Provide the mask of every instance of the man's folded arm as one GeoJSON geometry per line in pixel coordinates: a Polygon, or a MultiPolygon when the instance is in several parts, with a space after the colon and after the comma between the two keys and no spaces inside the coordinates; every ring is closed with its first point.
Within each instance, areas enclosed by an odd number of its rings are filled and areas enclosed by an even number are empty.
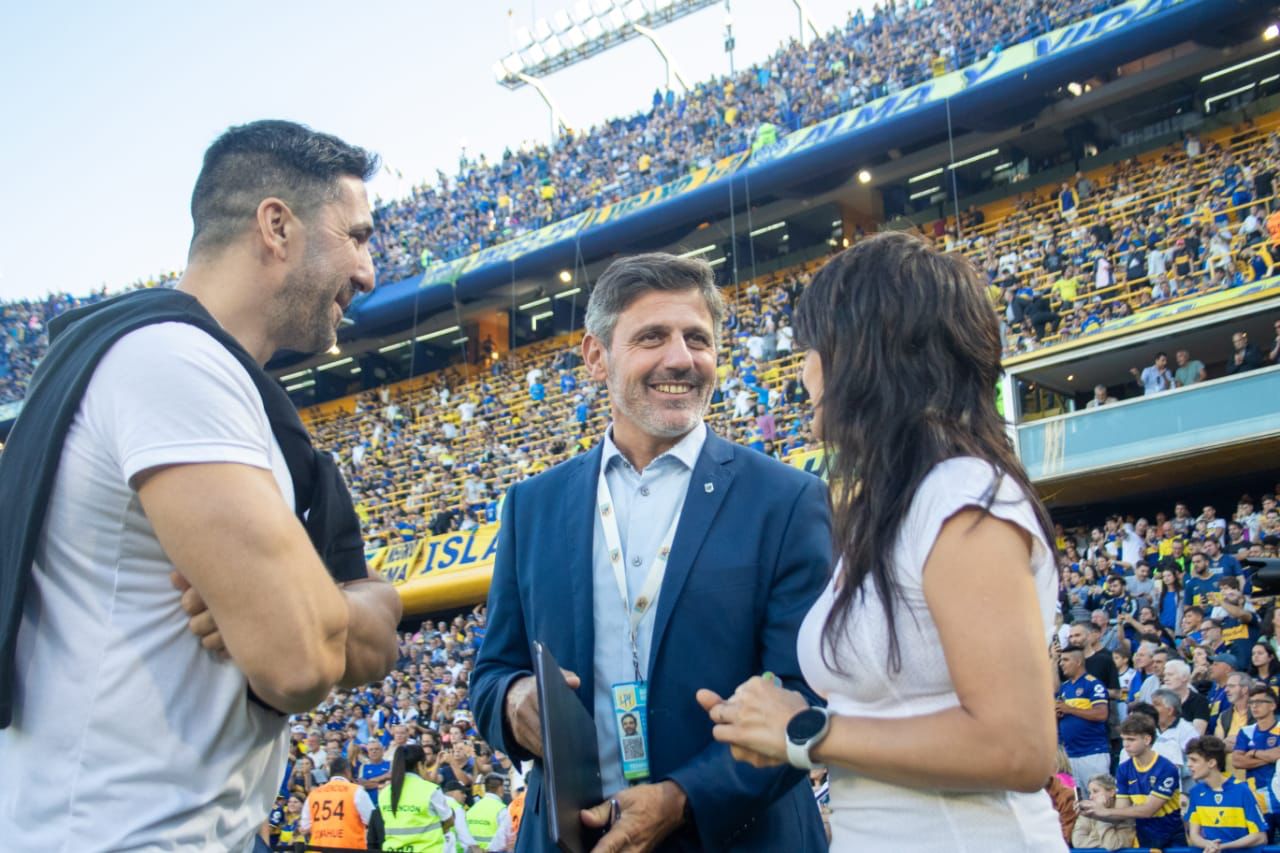
{"type": "Polygon", "coordinates": [[[223,639],[227,651],[259,699],[283,712],[301,712],[321,702],[346,669],[349,608],[341,590],[331,579],[302,526],[287,505],[270,471],[238,463],[203,463],[158,467],[138,473],[132,480],[142,506],[166,555],[204,602],[223,639]]]}
{"type": "Polygon", "coordinates": [[[490,745],[512,757],[515,762],[532,759],[532,755],[517,743],[505,718],[505,703],[508,690],[515,679],[532,674],[532,663],[518,585],[515,510],[517,486],[511,486],[504,503],[488,600],[487,630],[471,678],[472,704],[479,730],[490,745]]]}
{"type": "Polygon", "coordinates": [[[396,630],[402,614],[402,601],[394,586],[383,578],[372,576],[367,578],[343,583],[340,588],[348,609],[348,629],[345,653],[345,669],[338,685],[345,687],[357,687],[382,678],[394,667],[398,656],[398,644],[396,630]]]}
{"type": "MultiPolygon", "coordinates": [[[[824,486],[817,478],[803,487],[792,506],[775,561],[776,567],[760,638],[762,672],[772,672],[787,689],[799,691],[813,704],[822,704],[802,678],[797,656],[797,640],[801,623],[827,583],[832,562],[829,513],[824,486]]],[[[758,814],[806,777],[804,771],[788,766],[758,769],[734,759],[727,744],[712,742],[683,766],[668,776],[686,792],[702,844],[709,849],[722,849],[744,825],[741,814],[758,814]]],[[[694,724],[712,727],[704,714],[694,724]]]]}

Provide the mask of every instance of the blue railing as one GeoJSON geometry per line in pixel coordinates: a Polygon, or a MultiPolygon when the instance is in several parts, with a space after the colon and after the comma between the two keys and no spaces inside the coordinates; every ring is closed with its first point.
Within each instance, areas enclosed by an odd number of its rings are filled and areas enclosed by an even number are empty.
{"type": "Polygon", "coordinates": [[[1168,457],[1208,447],[1235,443],[1280,434],[1280,365],[1154,395],[1137,398],[1017,426],[1019,454],[1030,478],[1035,481],[1146,460],[1168,457]]]}

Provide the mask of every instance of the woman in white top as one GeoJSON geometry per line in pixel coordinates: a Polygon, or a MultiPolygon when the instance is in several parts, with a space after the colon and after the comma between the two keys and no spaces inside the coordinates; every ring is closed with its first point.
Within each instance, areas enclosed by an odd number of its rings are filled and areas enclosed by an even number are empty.
{"type": "Polygon", "coordinates": [[[810,611],[798,639],[798,657],[809,684],[828,701],[829,718],[808,708],[803,697],[759,676],[743,684],[727,701],[705,689],[697,697],[713,721],[715,739],[730,744],[735,757],[757,766],[820,763],[830,767],[832,851],[1065,851],[1058,815],[1043,788],[1054,771],[1056,751],[1054,688],[1048,653],[1058,586],[1049,521],[1010,446],[993,398],[1002,355],[998,327],[972,265],[907,234],[885,232],[838,255],[815,277],[796,314],[797,339],[809,347],[802,375],[815,406],[814,429],[828,448],[838,563],[830,585],[810,611]]]}

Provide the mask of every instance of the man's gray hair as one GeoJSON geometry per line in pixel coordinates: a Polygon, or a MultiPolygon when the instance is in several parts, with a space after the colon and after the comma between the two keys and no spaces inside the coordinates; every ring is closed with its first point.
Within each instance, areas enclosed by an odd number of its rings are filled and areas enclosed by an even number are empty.
{"type": "Polygon", "coordinates": [[[1166,677],[1171,675],[1181,679],[1190,679],[1191,672],[1190,668],[1186,662],[1180,659],[1176,659],[1167,661],[1164,671],[1166,677]]]}
{"type": "Polygon", "coordinates": [[[715,344],[719,345],[721,325],[726,312],[724,300],[715,283],[713,267],[701,259],[681,257],[665,253],[648,253],[618,259],[612,263],[598,280],[590,295],[585,317],[585,330],[610,348],[618,317],[635,299],[648,292],[655,291],[674,292],[696,290],[702,295],[711,318],[715,344]]]}
{"type": "Polygon", "coordinates": [[[1179,696],[1174,691],[1167,688],[1159,688],[1152,695],[1152,703],[1159,701],[1163,703],[1173,711],[1175,718],[1181,716],[1182,710],[1182,702],[1179,696]]]}

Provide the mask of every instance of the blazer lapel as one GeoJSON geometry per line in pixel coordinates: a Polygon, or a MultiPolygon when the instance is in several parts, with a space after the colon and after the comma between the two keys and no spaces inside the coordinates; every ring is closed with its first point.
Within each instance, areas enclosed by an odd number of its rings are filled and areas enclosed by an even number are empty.
{"type": "Polygon", "coordinates": [[[710,531],[716,515],[728,492],[734,473],[729,463],[733,459],[734,445],[708,430],[704,446],[692,473],[666,572],[661,588],[655,618],[648,665],[650,673],[657,657],[666,627],[696,558],[710,531]]]}
{"type": "Polygon", "coordinates": [[[558,624],[571,626],[567,646],[573,652],[560,659],[563,666],[573,670],[582,679],[578,695],[583,697],[588,710],[592,709],[594,657],[593,565],[596,492],[603,442],[579,459],[576,469],[570,474],[562,507],[559,542],[559,567],[548,566],[554,576],[561,578],[568,589],[560,589],[558,595],[548,602],[572,602],[568,619],[556,618],[558,624]]]}

